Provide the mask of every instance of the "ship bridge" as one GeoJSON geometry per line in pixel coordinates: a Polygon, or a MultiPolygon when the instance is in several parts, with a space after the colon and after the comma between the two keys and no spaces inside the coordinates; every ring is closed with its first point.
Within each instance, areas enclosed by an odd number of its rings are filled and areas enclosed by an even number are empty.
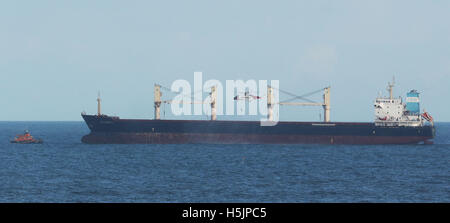
{"type": "MultiPolygon", "coordinates": [[[[387,89],[389,93],[389,97],[381,97],[376,98],[374,105],[375,111],[375,125],[380,126],[423,126],[424,124],[423,116],[420,112],[420,105],[419,94],[416,90],[412,90],[407,94],[406,103],[404,103],[401,97],[394,98],[393,94],[393,90],[395,82],[395,78],[392,83],[388,83],[387,89]]],[[[433,124],[431,120],[431,124],[433,124]]]]}

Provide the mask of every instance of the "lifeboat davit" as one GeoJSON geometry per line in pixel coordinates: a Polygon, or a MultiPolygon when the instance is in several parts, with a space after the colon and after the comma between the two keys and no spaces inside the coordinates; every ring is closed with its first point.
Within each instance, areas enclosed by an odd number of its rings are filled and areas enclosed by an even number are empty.
{"type": "Polygon", "coordinates": [[[26,132],[22,135],[18,135],[10,142],[12,143],[29,144],[39,144],[43,143],[43,140],[41,139],[34,139],[28,131],[24,131],[26,132]]]}

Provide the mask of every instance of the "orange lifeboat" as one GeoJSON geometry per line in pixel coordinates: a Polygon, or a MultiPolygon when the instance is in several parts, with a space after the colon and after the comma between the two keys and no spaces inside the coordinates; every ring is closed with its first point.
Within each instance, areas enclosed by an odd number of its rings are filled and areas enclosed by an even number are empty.
{"type": "Polygon", "coordinates": [[[18,135],[10,142],[13,143],[30,144],[38,144],[43,143],[43,140],[39,139],[34,139],[28,131],[24,131],[26,132],[22,135],[18,135]]]}

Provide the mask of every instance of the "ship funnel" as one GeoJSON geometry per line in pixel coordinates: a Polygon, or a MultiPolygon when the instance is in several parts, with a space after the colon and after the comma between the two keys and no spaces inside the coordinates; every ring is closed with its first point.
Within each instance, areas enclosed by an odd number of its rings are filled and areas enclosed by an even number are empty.
{"type": "Polygon", "coordinates": [[[420,115],[420,103],[419,92],[416,90],[411,90],[411,91],[407,93],[406,104],[406,111],[411,115],[420,115]]]}

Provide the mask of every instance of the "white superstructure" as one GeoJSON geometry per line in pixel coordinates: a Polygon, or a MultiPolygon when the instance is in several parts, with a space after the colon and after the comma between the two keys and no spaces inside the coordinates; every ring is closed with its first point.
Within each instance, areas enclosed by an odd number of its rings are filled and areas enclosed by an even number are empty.
{"type": "Polygon", "coordinates": [[[419,110],[419,102],[418,92],[414,90],[408,93],[407,103],[403,103],[402,97],[394,98],[393,95],[393,89],[395,80],[389,84],[387,89],[389,93],[389,97],[383,97],[379,96],[375,101],[374,105],[375,109],[375,125],[380,126],[424,126],[424,120],[419,110]]]}

